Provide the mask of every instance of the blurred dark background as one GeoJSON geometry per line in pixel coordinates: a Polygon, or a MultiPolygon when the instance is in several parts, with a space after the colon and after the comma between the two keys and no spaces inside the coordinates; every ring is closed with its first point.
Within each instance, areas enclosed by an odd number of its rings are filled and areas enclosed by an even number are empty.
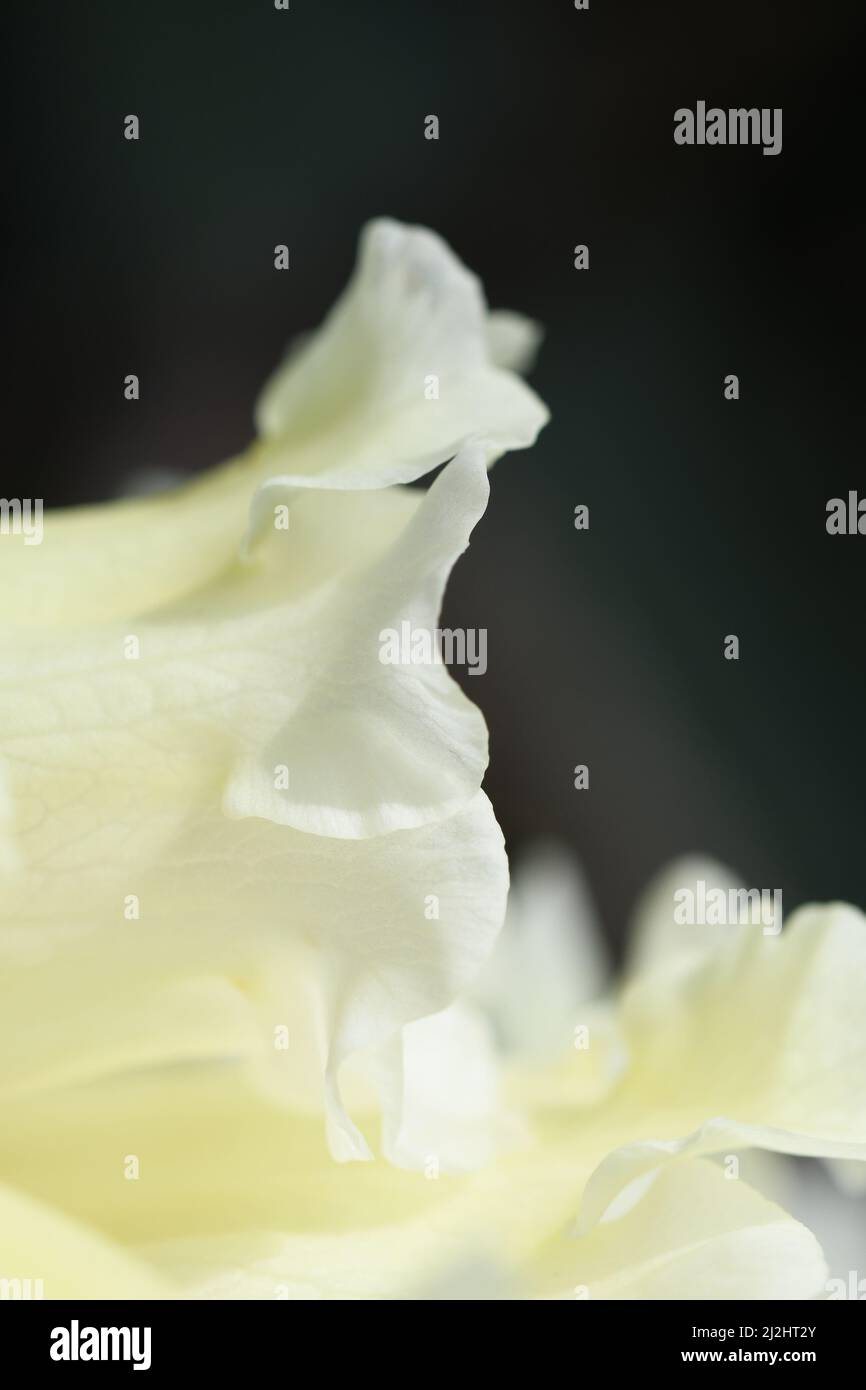
{"type": "Polygon", "coordinates": [[[250,438],[254,395],[291,338],[320,320],[349,275],[359,226],[379,213],[435,227],[484,281],[491,304],[535,315],[548,335],[532,380],[554,415],[537,448],[497,464],[490,509],[450,586],[447,622],[489,629],[489,673],[465,682],[491,724],[493,760],[487,784],[513,851],[551,832],[580,855],[612,937],[619,938],[637,891],[670,856],[703,849],[732,864],[750,886],[784,888],[786,909],[805,899],[845,897],[866,906],[864,680],[866,537],[828,537],[826,500],[866,486],[862,449],[862,304],[855,293],[861,242],[863,6],[731,0],[726,4],[574,3],[293,0],[286,14],[267,0],[94,1],[6,6],[8,251],[3,270],[9,363],[4,374],[2,496],[42,496],[50,506],[109,498],[146,469],[191,473],[240,450],[250,438]],[[674,109],[696,103],[784,108],[783,154],[771,159],[755,148],[678,148],[672,141],[674,109]],[[292,271],[273,271],[275,243],[290,244],[292,271]],[[142,400],[123,401],[125,373],[141,375],[142,400]],[[740,662],[722,660],[725,634],[740,635],[740,662]],[[573,246],[590,245],[590,272],[573,270],[573,246]],[[723,376],[740,375],[740,402],[723,400],[723,376]],[[590,505],[591,531],[573,530],[575,504],[590,505]],[[573,790],[574,764],[590,765],[590,791],[573,790]],[[139,143],[123,140],[127,112],[141,118],[139,143]],[[427,113],[440,116],[439,143],[422,138],[427,113]]]}

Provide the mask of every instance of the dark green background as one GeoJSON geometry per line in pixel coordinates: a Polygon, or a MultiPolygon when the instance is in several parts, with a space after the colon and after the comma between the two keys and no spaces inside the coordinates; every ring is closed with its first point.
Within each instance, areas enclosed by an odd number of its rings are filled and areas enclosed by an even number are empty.
{"type": "Polygon", "coordinates": [[[288,14],[264,0],[6,6],[8,254],[3,273],[10,364],[4,374],[2,493],[64,504],[114,495],[127,475],[152,466],[192,472],[239,450],[250,436],[252,400],[289,339],[321,318],[348,276],[360,224],[381,212],[437,228],[484,281],[492,304],[525,310],[545,323],[548,337],[533,380],[554,416],[538,447],[496,466],[491,507],[451,584],[448,622],[489,628],[489,674],[466,683],[491,724],[493,759],[488,785],[512,848],[551,831],[583,859],[612,935],[619,938],[636,891],[669,856],[696,848],[727,859],[751,886],[782,887],[787,908],[806,898],[845,897],[866,905],[863,694],[866,539],[825,535],[826,499],[866,485],[862,440],[862,303],[855,292],[860,256],[862,22],[855,4],[623,4],[597,0],[582,14],[568,0],[496,4],[294,0],[288,14]],[[784,153],[772,159],[751,148],[680,149],[672,141],[674,108],[701,100],[720,105],[784,107],[784,153]],[[142,377],[142,401],[124,403],[121,380],[131,370],[142,377]],[[291,245],[292,272],[273,272],[274,243],[291,245]],[[590,244],[591,272],[572,270],[574,243],[590,244]],[[574,763],[590,764],[591,791],[572,790],[574,763]],[[575,503],[591,506],[591,532],[573,532],[575,503]],[[742,400],[722,400],[725,373],[739,373],[742,400]],[[721,659],[727,632],[741,636],[739,664],[721,659]],[[143,123],[138,145],[122,139],[126,112],[143,123]],[[423,140],[426,113],[441,117],[440,142],[423,140]]]}

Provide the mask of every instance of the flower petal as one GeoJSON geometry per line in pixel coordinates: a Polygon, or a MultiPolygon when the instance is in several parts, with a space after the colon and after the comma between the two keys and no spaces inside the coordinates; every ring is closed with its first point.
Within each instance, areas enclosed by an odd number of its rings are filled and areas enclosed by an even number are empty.
{"type": "Polygon", "coordinates": [[[595,1226],[584,1238],[554,1242],[541,1269],[542,1291],[546,1297],[633,1300],[813,1299],[823,1292],[827,1269],[818,1242],[807,1229],[740,1180],[728,1180],[719,1166],[699,1160],[659,1173],[649,1187],[623,1215],[595,1226]]]}
{"type": "Polygon", "coordinates": [[[265,474],[244,460],[211,470],[201,478],[160,496],[129,499],[88,507],[46,511],[42,545],[29,547],[0,544],[0,591],[3,595],[2,627],[23,630],[65,628],[69,630],[96,623],[130,622],[195,590],[221,572],[232,561],[244,532],[250,499],[265,474]]]}
{"type": "Polygon", "coordinates": [[[397,1166],[418,1169],[430,1175],[473,1171],[492,1161],[502,1152],[520,1142],[524,1133],[516,1117],[507,1113],[503,1105],[501,1072],[492,1034],[485,1016],[467,1002],[459,1001],[443,1011],[406,1025],[398,1042],[392,1044],[382,1069],[385,1128],[383,1152],[397,1166]]]}
{"type": "Polygon", "coordinates": [[[571,1048],[576,1027],[585,1021],[585,1006],[604,994],[609,968],[601,930],[588,888],[573,857],[553,843],[538,842],[519,863],[509,898],[506,920],[494,951],[472,992],[490,1017],[501,1045],[509,1053],[532,1061],[560,1057],[571,1048]]]}
{"type": "Polygon", "coordinates": [[[588,1184],[581,1213],[582,1230],[600,1218],[618,1192],[634,1179],[673,1159],[752,1146],[801,1155],[866,1159],[866,1011],[862,1008],[866,969],[866,919],[855,908],[836,904],[799,909],[781,936],[765,937],[759,927],[738,931],[729,949],[642,977],[626,996],[623,1020],[632,1064],[611,1106],[610,1126],[646,1136],[616,1149],[599,1166],[588,1184]]]}
{"type": "MultiPolygon", "coordinates": [[[[318,333],[293,353],[265,387],[256,409],[256,424],[262,438],[260,457],[289,486],[375,488],[416,479],[451,457],[470,440],[482,442],[488,463],[507,450],[531,445],[548,417],[536,395],[512,373],[494,365],[488,345],[488,322],[481,286],[433,232],[383,219],[370,223],[362,234],[356,274],[318,333]]],[[[512,323],[507,357],[524,357],[527,334],[516,335],[512,323]]]]}
{"type": "Polygon", "coordinates": [[[13,1101],[5,1109],[0,1154],[7,1178],[36,1200],[50,1199],[77,1221],[106,1232],[165,1279],[195,1297],[401,1297],[463,1256],[488,1247],[495,1261],[512,1271],[554,1230],[561,1229],[575,1205],[575,1166],[537,1149],[460,1178],[405,1171],[380,1161],[346,1166],[327,1161],[319,1122],[281,1105],[261,1090],[247,1067],[203,1067],[140,1072],[125,1078],[13,1101]],[[123,1181],[123,1163],[129,1154],[139,1158],[139,1182],[123,1181]]]}
{"type": "Polygon", "coordinates": [[[281,1071],[280,1090],[293,1105],[327,1107],[331,1146],[337,1158],[369,1157],[369,1150],[342,1107],[336,1073],[350,1053],[386,1043],[409,1021],[448,1006],[488,954],[504,914],[508,873],[501,833],[482,792],[460,814],[431,826],[365,841],[344,841],[300,834],[264,821],[231,822],[216,810],[191,820],[149,872],[140,867],[135,886],[141,903],[141,920],[124,921],[119,886],[112,912],[107,897],[63,908],[56,896],[44,918],[31,918],[25,927],[9,916],[0,937],[13,1001],[0,1016],[0,1041],[6,1061],[0,1093],[85,1080],[113,1071],[195,1059],[256,1055],[281,1071]],[[288,1053],[274,1055],[278,1029],[287,1030],[288,1053]],[[432,894],[439,904],[436,921],[424,914],[432,894]]]}
{"type": "Polygon", "coordinates": [[[227,783],[224,805],[230,816],[259,816],[309,832],[353,838],[411,828],[452,814],[478,790],[487,760],[487,739],[483,718],[448,674],[433,639],[447,576],[487,503],[488,487],[482,452],[470,446],[442,471],[401,533],[374,563],[346,577],[304,629],[314,637],[315,652],[305,652],[303,637],[286,652],[293,664],[272,678],[275,688],[301,688],[290,700],[275,693],[266,712],[258,711],[257,726],[268,722],[272,729],[251,755],[240,760],[227,783]],[[399,639],[403,631],[427,637],[434,660],[408,664],[385,664],[383,642],[389,633],[399,639]],[[274,769],[287,768],[289,787],[276,789],[274,769]],[[298,665],[308,665],[314,677],[298,680],[298,665]]]}
{"type": "Polygon", "coordinates": [[[81,1225],[62,1213],[4,1186],[0,1186],[0,1268],[4,1282],[17,1280],[30,1289],[26,1296],[50,1299],[158,1299],[172,1297],[174,1288],[160,1278],[148,1264],[139,1261],[97,1232],[81,1225]]]}
{"type": "Polygon", "coordinates": [[[678,922],[676,916],[676,895],[683,889],[697,896],[698,882],[703,882],[706,892],[720,890],[726,895],[742,887],[731,870],[709,858],[691,856],[676,860],[654,877],[639,899],[630,923],[628,969],[630,976],[666,966],[678,957],[710,953],[730,946],[731,938],[738,930],[753,931],[751,926],[738,927],[730,924],[722,926],[678,922]]]}
{"type": "Polygon", "coordinates": [[[490,356],[495,365],[525,375],[531,370],[543,337],[541,325],[519,313],[503,310],[490,312],[487,321],[487,339],[490,356]]]}

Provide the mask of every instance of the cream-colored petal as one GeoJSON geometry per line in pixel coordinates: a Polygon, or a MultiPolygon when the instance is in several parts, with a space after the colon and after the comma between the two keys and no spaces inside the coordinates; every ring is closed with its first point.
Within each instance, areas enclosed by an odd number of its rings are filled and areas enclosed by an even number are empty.
{"type": "Polygon", "coordinates": [[[375,926],[359,930],[359,918],[337,904],[320,895],[312,904],[310,933],[317,931],[329,964],[331,1035],[329,1063],[333,1073],[350,1053],[386,1042],[403,1024],[443,1008],[462,993],[488,955],[503,918],[507,888],[507,864],[502,836],[487,798],[480,792],[464,811],[447,820],[415,830],[375,839],[369,846],[345,847],[342,885],[366,911],[360,920],[375,926]],[[438,903],[438,919],[429,921],[426,910],[432,896],[438,903]]]}
{"type": "MultiPolygon", "coordinates": [[[[183,601],[204,603],[216,594],[234,608],[255,598],[255,586],[238,573],[237,554],[248,528],[251,502],[269,475],[264,460],[257,463],[249,455],[213,468],[197,478],[165,493],[85,507],[45,511],[43,544],[28,548],[18,536],[0,537],[0,589],[4,600],[0,615],[0,628],[17,629],[13,640],[34,629],[63,629],[67,634],[93,625],[125,622],[125,632],[136,631],[135,622],[183,601]]],[[[326,496],[320,499],[328,524],[316,527],[313,544],[309,519],[316,511],[316,498],[306,504],[307,525],[294,535],[293,560],[283,564],[284,577],[291,570],[291,593],[304,593],[378,556],[421,501],[414,493],[394,491],[355,498],[351,509],[326,496]]]]}
{"type": "Polygon", "coordinates": [[[564,1237],[550,1244],[538,1273],[540,1296],[596,1300],[677,1300],[812,1299],[823,1294],[827,1269],[816,1237],[741,1180],[727,1180],[721,1167],[699,1160],[662,1171],[622,1216],[599,1223],[583,1238],[564,1237]]]}
{"type": "Polygon", "coordinates": [[[89,926],[71,916],[0,929],[0,970],[6,986],[0,1020],[0,1105],[56,1090],[152,1068],[229,1059],[253,1059],[261,1069],[263,1082],[292,1103],[321,1111],[325,1029],[323,1000],[317,987],[320,959],[295,933],[290,917],[279,931],[276,918],[241,929],[240,891],[226,898],[222,912],[212,896],[193,909],[185,890],[178,891],[174,913],[169,885],[162,889],[154,875],[153,890],[146,884],[140,919],[107,921],[96,912],[89,926]]]}
{"type": "Polygon", "coordinates": [[[518,1152],[463,1178],[405,1171],[381,1161],[345,1166],[328,1161],[320,1124],[264,1094],[247,1067],[210,1065],[139,1072],[125,1078],[9,1102],[0,1143],[0,1165],[7,1179],[36,1200],[48,1199],[78,1221],[93,1225],[192,1294],[240,1296],[247,1284],[255,1296],[268,1296],[400,1297],[474,1252],[488,1248],[493,1261],[516,1275],[532,1252],[569,1219],[579,1187],[579,1170],[553,1148],[518,1152]],[[138,1160],[138,1179],[125,1180],[125,1166],[132,1155],[138,1160]]]}
{"type": "MultiPolygon", "coordinates": [[[[354,1236],[358,1195],[373,1194],[373,1240],[384,1234],[405,1283],[427,1240],[428,1182],[398,1189],[415,1224],[407,1247],[394,1231],[394,1170],[337,1187],[342,1171],[326,1159],[321,1114],[336,1158],[369,1157],[367,1102],[344,1103],[338,1085],[342,1062],[358,1051],[392,1045],[407,1023],[448,1006],[481,966],[503,917],[507,872],[501,834],[479,786],[487,755],[483,720],[441,666],[389,668],[380,661],[380,631],[388,624],[434,625],[448,572],[486,503],[486,463],[503,449],[529,443],[546,417],[535,396],[491,360],[479,287],[431,235],[387,226],[372,232],[357,283],[321,337],[301,348],[263,418],[266,437],[248,456],[169,496],[48,516],[43,547],[0,556],[5,598],[0,661],[0,953],[11,1004],[0,1011],[1,1173],[30,1196],[130,1244],[185,1235],[210,1239],[280,1220],[292,1239],[321,1219],[309,1197],[321,1195],[339,1233],[354,1236]],[[457,454],[426,494],[375,484],[418,473],[457,454]],[[442,391],[415,393],[415,369],[426,359],[442,391]],[[295,489],[265,485],[276,466],[298,470],[295,489]],[[256,493],[251,543],[238,555],[249,497],[256,493]],[[128,1182],[123,1165],[141,1158],[141,1176],[128,1182]],[[242,1076],[245,1098],[233,1105],[233,1082],[242,1076]]],[[[457,1167],[488,1142],[479,1103],[492,1082],[482,1058],[478,1076],[434,1131],[457,1167]]],[[[395,1144],[404,1154],[426,1142],[437,1095],[426,1048],[410,1041],[405,1078],[424,1094],[408,1094],[395,1144]]],[[[463,1196],[451,1190],[442,1258],[463,1245],[463,1196]]],[[[497,1208],[497,1192],[482,1197],[484,1212],[497,1208]]]]}
{"type": "Polygon", "coordinates": [[[462,999],[441,1012],[408,1024],[381,1063],[382,1095],[385,1120],[383,1151],[392,1163],[431,1174],[468,1172],[481,1167],[523,1140],[525,1134],[516,1114],[509,1114],[504,1103],[501,1069],[490,1025],[483,1013],[462,999]]]}
{"type": "Polygon", "coordinates": [[[576,1030],[586,1023],[586,1005],[602,996],[608,979],[609,964],[595,908],[588,889],[574,858],[554,843],[539,842],[520,861],[513,879],[505,923],[493,953],[472,993],[490,1017],[502,1047],[509,1055],[529,1061],[558,1059],[574,1045],[576,1030]]]}
{"type": "Polygon", "coordinates": [[[133,622],[141,616],[190,593],[213,579],[233,560],[246,528],[250,498],[267,473],[244,460],[215,469],[178,489],[155,496],[116,501],[95,506],[45,511],[42,545],[26,547],[15,537],[0,537],[0,630],[71,629],[95,623],[133,622]]]}
{"type": "MultiPolygon", "coordinates": [[[[488,343],[488,318],[480,285],[435,233],[384,219],[369,224],[362,235],[356,273],[322,327],[276,372],[257,403],[256,424],[262,438],[258,457],[288,485],[371,488],[418,479],[474,439],[482,444],[488,462],[510,449],[530,446],[548,417],[542,402],[511,372],[493,364],[488,343]]],[[[513,325],[509,353],[515,352],[513,325]]]]}
{"type": "Polygon", "coordinates": [[[123,1081],[48,1093],[8,1104],[0,1155],[3,1171],[36,1201],[48,1195],[77,1221],[94,1225],[185,1296],[221,1298],[399,1298],[422,1295],[464,1271],[459,1297],[474,1296],[464,1272],[475,1267],[488,1296],[498,1296],[485,1270],[498,1270],[502,1296],[619,1298],[640,1297],[812,1297],[823,1286],[824,1266],[814,1238],[747,1187],[698,1161],[665,1171],[618,1216],[576,1240],[570,1223],[585,1175],[578,1136],[535,1144],[467,1177],[402,1172],[380,1162],[348,1168],[326,1162],[319,1126],[261,1093],[247,1068],[208,1066],[137,1073],[123,1081]],[[123,1177],[130,1156],[140,1164],[136,1181],[123,1177]]]}
{"type": "Polygon", "coordinates": [[[531,1115],[556,1114],[564,1127],[585,1122],[586,1117],[593,1114],[607,1095],[613,1091],[627,1064],[627,1057],[618,1015],[612,1000],[601,1000],[581,1006],[570,1047],[553,1060],[529,1056],[514,1055],[507,1060],[507,1093],[510,1104],[520,1113],[531,1115]]]}
{"type": "Polygon", "coordinates": [[[489,951],[504,912],[507,870],[502,838],[488,801],[480,792],[463,813],[435,825],[365,841],[342,841],[300,834],[264,821],[229,822],[217,810],[191,819],[151,869],[140,868],[134,883],[140,916],[126,921],[119,878],[112,912],[105,882],[99,902],[80,898],[64,909],[55,897],[53,913],[23,926],[8,918],[0,938],[12,1001],[0,1018],[0,1042],[7,1061],[1,1087],[18,1093],[127,1068],[195,1058],[261,1054],[282,1074],[281,1090],[293,1104],[328,1105],[332,1145],[337,1157],[367,1157],[368,1149],[341,1107],[336,1081],[339,1064],[354,1051],[385,1043],[408,1021],[445,1007],[464,988],[489,951]],[[288,1055],[274,1052],[282,1029],[289,1035],[288,1055]],[[436,921],[427,916],[431,896],[439,903],[436,921]],[[328,1059],[328,1089],[322,1095],[322,1069],[328,1059]]]}
{"type": "Polygon", "coordinates": [[[15,820],[11,795],[8,782],[8,773],[4,760],[0,758],[0,875],[10,874],[19,867],[19,858],[14,831],[15,820]]]}
{"type": "Polygon", "coordinates": [[[313,952],[311,1012],[324,1020],[301,1073],[324,1079],[332,1145],[339,1157],[367,1156],[369,1149],[341,1106],[336,1071],[350,1052],[387,1041],[409,1020],[446,1007],[482,963],[503,917],[507,875],[501,835],[478,787],[486,758],[484,721],[442,667],[392,668],[378,663],[378,627],[403,612],[417,622],[434,622],[445,577],[487,495],[483,463],[470,452],[449,466],[426,495],[392,491],[355,498],[354,513],[380,539],[346,549],[342,571],[318,569],[310,553],[334,547],[349,521],[347,494],[305,492],[284,547],[226,573],[223,581],[137,625],[138,651],[127,660],[123,630],[99,625],[56,641],[23,632],[0,665],[0,750],[7,794],[0,944],[9,962],[47,955],[50,961],[26,995],[33,1000],[8,1038],[7,1086],[45,1085],[130,1066],[250,1051],[251,1035],[243,981],[253,980],[257,1011],[264,996],[266,1038],[287,1021],[262,984],[273,980],[292,1009],[292,1035],[299,1036],[296,954],[313,952]],[[274,811],[272,780],[287,757],[289,810],[274,811]],[[141,981],[141,996],[123,1002],[126,981],[141,981]],[[79,992],[64,1000],[66,964],[79,992]],[[252,769],[259,769],[262,799],[256,801],[252,769]],[[110,1047],[106,1017],[121,1030],[110,1047]],[[340,746],[341,720],[355,738],[340,746]],[[240,776],[248,800],[233,800],[240,776]],[[99,993],[90,1017],[88,987],[99,993]],[[225,802],[245,819],[227,819],[225,802]]]}
{"type": "Polygon", "coordinates": [[[248,503],[256,488],[274,474],[288,475],[300,486],[377,488],[417,478],[476,439],[488,462],[506,449],[528,447],[548,418],[545,407],[511,370],[525,367],[539,337],[535,326],[513,314],[487,316],[480,285],[434,233],[384,220],[370,224],[362,236],[360,262],[352,283],[319,332],[300,340],[261,396],[256,414],[263,438],[241,456],[170,492],[94,506],[46,511],[41,544],[16,533],[0,537],[0,627],[26,629],[133,620],[195,592],[230,566],[247,522],[248,503]]]}
{"type": "Polygon", "coordinates": [[[625,996],[624,1021],[631,1066],[610,1107],[610,1129],[632,1134],[599,1165],[586,1190],[581,1215],[583,1229],[599,1218],[619,1191],[634,1179],[674,1159],[753,1146],[802,1155],[866,1159],[866,1014],[863,1004],[866,975],[866,919],[855,908],[836,904],[799,909],[781,936],[766,937],[759,927],[739,933],[729,949],[642,977],[625,996]]]}
{"type": "MultiPolygon", "coordinates": [[[[810,1229],[822,1247],[828,1267],[829,1275],[825,1296],[850,1299],[854,1288],[857,1298],[866,1295],[866,1198],[855,1190],[844,1191],[837,1187],[827,1170],[843,1162],[800,1158],[754,1149],[736,1155],[739,1176],[810,1229]]],[[[866,1164],[849,1161],[846,1166],[855,1172],[866,1173],[866,1164]]],[[[730,1160],[717,1157],[714,1161],[731,1166],[730,1160]]]]}
{"type": "Polygon", "coordinates": [[[137,873],[175,839],[197,808],[223,802],[233,815],[266,817],[304,830],[353,838],[413,826],[452,814],[475,794],[487,761],[487,739],[482,717],[441,665],[390,666],[379,662],[381,630],[406,619],[418,626],[433,626],[448,569],[466,541],[488,487],[482,466],[470,452],[445,470],[429,493],[405,507],[401,493],[368,494],[358,511],[392,537],[384,555],[347,566],[338,578],[322,579],[303,562],[318,538],[346,524],[342,494],[307,494],[284,554],[252,573],[247,567],[199,599],[136,625],[133,635],[118,627],[83,630],[61,642],[23,634],[0,660],[0,749],[7,791],[7,843],[13,845],[26,872],[0,910],[28,919],[31,903],[47,893],[66,905],[84,868],[130,894],[137,873]]]}
{"type": "Polygon", "coordinates": [[[411,828],[455,813],[479,788],[488,755],[484,720],[436,658],[434,639],[445,584],[453,563],[468,544],[470,532],[486,506],[488,487],[483,458],[477,449],[467,448],[441,473],[400,535],[371,566],[351,575],[305,627],[300,658],[312,676],[298,680],[298,652],[290,650],[282,683],[288,692],[281,701],[276,695],[256,722],[271,727],[263,741],[234,767],[223,802],[230,816],[258,816],[314,833],[354,838],[411,828]],[[394,664],[382,658],[397,655],[403,633],[428,636],[433,660],[426,664],[394,664]],[[274,769],[287,768],[289,787],[275,787],[274,769]]]}
{"type": "Polygon", "coordinates": [[[498,310],[490,313],[487,319],[487,340],[490,357],[496,366],[526,375],[532,368],[543,338],[543,330],[538,323],[520,314],[504,310],[498,310]]]}
{"type": "Polygon", "coordinates": [[[130,1255],[93,1229],[81,1225],[61,1212],[0,1184],[0,1283],[3,1287],[2,1298],[87,1299],[161,1299],[175,1296],[174,1286],[160,1278],[152,1267],[130,1255]]]}
{"type": "MultiPolygon", "coordinates": [[[[440,1291],[462,1271],[457,1297],[477,1296],[472,1270],[486,1296],[553,1298],[811,1298],[823,1289],[826,1270],[819,1246],[810,1233],[741,1182],[728,1182],[720,1169],[698,1161],[664,1173],[618,1217],[576,1240],[566,1218],[579,1191],[581,1171],[561,1145],[537,1147],[461,1180],[390,1171],[378,1165],[328,1170],[311,1163],[296,1127],[268,1138],[278,1113],[248,1102],[239,1113],[233,1101],[232,1117],[243,1116],[241,1144],[253,1146],[250,1158],[241,1162],[235,1142],[226,1162],[218,1157],[209,1162],[202,1204],[164,1237],[165,1218],[153,1212],[151,1236],[136,1251],[189,1296],[216,1298],[424,1298],[431,1287],[440,1291]],[[241,1192],[231,1175],[231,1165],[241,1166],[253,1183],[241,1192]],[[278,1152],[283,1156],[287,1181],[274,1171],[278,1152]],[[199,1228],[208,1209],[213,1223],[209,1232],[199,1228]]],[[[195,1131],[200,1145],[215,1145],[214,1122],[199,1116],[195,1131]]],[[[173,1179],[188,1186],[185,1164],[177,1163],[173,1179]]],[[[195,1159],[181,1133],[185,1163],[195,1159]]],[[[169,1091],[167,1120],[174,1114],[169,1091]]]]}
{"type": "Polygon", "coordinates": [[[674,861],[653,878],[639,899],[631,919],[629,937],[628,974],[634,975],[665,967],[680,956],[692,957],[729,948],[732,937],[741,931],[750,932],[755,929],[749,923],[742,927],[732,924],[717,925],[677,920],[677,895],[684,889],[697,897],[699,883],[703,883],[705,893],[721,892],[727,895],[744,887],[730,869],[707,857],[689,856],[674,861]]]}

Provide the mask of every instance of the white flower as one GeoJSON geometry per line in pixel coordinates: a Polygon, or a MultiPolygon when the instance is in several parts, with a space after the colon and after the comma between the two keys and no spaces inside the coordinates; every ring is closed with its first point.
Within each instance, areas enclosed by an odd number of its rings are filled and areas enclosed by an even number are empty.
{"type": "Polygon", "coordinates": [[[440,665],[382,665],[378,637],[383,628],[434,628],[447,575],[486,505],[488,464],[505,449],[531,444],[545,409],[512,371],[530,358],[538,333],[514,315],[488,316],[478,285],[432,234],[380,222],[365,233],[358,273],[322,329],[291,356],[266,389],[257,412],[260,436],[247,455],[175,493],[46,517],[43,545],[0,544],[0,982],[0,1278],[42,1278],[47,1296],[690,1298],[822,1297],[828,1274],[817,1240],[727,1163],[749,1147],[859,1165],[866,1156],[866,922],[845,904],[800,908],[779,936],[748,927],[697,930],[676,925],[672,887],[697,879],[733,882],[717,865],[678,865],[641,903],[623,993],[608,993],[606,961],[583,931],[592,912],[582,882],[548,850],[520,880],[503,938],[488,961],[504,911],[507,873],[501,835],[480,786],[488,755],[483,720],[440,665]],[[442,462],[447,465],[427,493],[403,486],[442,462]]]}
{"type": "MultiPolygon", "coordinates": [[[[509,1104],[532,1112],[537,1146],[532,1178],[541,1191],[536,1251],[511,1271],[524,1293],[542,1297],[641,1298],[809,1298],[827,1296],[827,1266],[814,1235],[743,1180],[754,1170],[773,1193],[793,1190],[777,1170],[742,1161],[751,1149],[838,1159],[862,1174],[866,1150],[866,1095],[862,1086],[866,1053],[866,917],[846,904],[800,907],[780,935],[768,935],[758,926],[693,927],[676,922],[674,890],[704,881],[708,889],[740,887],[731,872],[707,860],[680,860],[657,878],[642,898],[632,924],[627,980],[618,996],[599,991],[604,972],[591,905],[570,861],[548,850],[533,856],[516,881],[518,912],[511,914],[477,994],[495,1017],[521,1016],[525,1031],[511,1047],[509,1104]],[[585,965],[565,972],[572,986],[570,1003],[561,967],[578,953],[585,965]],[[580,1028],[579,1046],[568,1055],[569,1032],[580,1028]],[[544,1000],[556,1001],[552,1014],[543,1015],[544,1000]],[[525,1000],[527,979],[537,998],[525,1000]]],[[[797,1205],[805,1214],[820,1209],[801,1191],[797,1205]]]]}
{"type": "Polygon", "coordinates": [[[385,1129],[397,1145],[402,1122],[401,1025],[449,1005],[484,959],[502,920],[508,878],[502,838],[480,784],[488,758],[485,722],[441,664],[395,668],[380,664],[378,632],[404,620],[433,629],[448,574],[487,503],[486,467],[503,449],[531,444],[547,413],[533,393],[492,355],[497,337],[511,360],[531,347],[537,332],[512,316],[500,335],[474,279],[434,234],[381,221],[365,231],[356,278],[322,329],[276,373],[256,410],[261,436],[246,455],[173,493],[48,515],[37,560],[11,536],[0,545],[0,852],[0,1095],[11,1145],[0,1158],[0,1270],[35,1264],[51,1294],[123,1288],[121,1246],[186,1227],[160,1207],[183,1167],[192,1192],[212,1194],[235,1226],[224,1162],[242,1187],[256,1189],[255,1171],[231,1147],[247,1135],[234,1104],[251,1105],[250,1140],[263,1113],[288,1126],[280,1140],[281,1183],[289,1186],[304,1152],[324,1165],[322,1108],[334,1157],[369,1158],[369,1141],[346,1112],[337,1080],[351,1054],[379,1047],[385,1129]],[[450,459],[427,493],[399,485],[450,459]],[[214,1103],[210,1175],[198,1144],[210,1125],[199,1106],[214,1103]],[[141,1177],[124,1182],[124,1155],[140,1160],[141,1177]]]}

